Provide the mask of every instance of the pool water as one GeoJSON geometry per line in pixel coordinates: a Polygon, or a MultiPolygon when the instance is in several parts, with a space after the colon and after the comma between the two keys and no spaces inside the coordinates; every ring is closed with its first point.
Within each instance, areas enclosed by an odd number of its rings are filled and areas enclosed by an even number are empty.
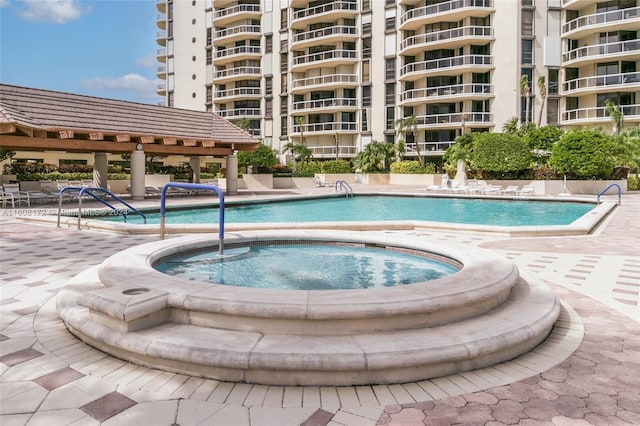
{"type": "Polygon", "coordinates": [[[254,246],[238,256],[231,256],[219,259],[215,251],[193,254],[177,255],[153,267],[159,271],[186,279],[199,282],[258,288],[301,290],[320,290],[359,289],[405,285],[436,279],[457,272],[457,268],[445,262],[422,256],[387,250],[380,248],[326,245],[295,245],[282,245],[254,246]]]}
{"type": "MultiPolygon", "coordinates": [[[[594,205],[589,203],[512,200],[494,200],[447,198],[357,195],[351,198],[337,197],[291,201],[274,201],[240,205],[225,204],[225,223],[304,222],[380,221],[387,220],[411,220],[504,226],[531,226],[568,225],[592,209],[594,205]]],[[[218,223],[218,209],[209,207],[187,210],[173,210],[166,213],[165,220],[166,224],[179,223],[218,223]]],[[[147,214],[147,223],[160,223],[160,214],[147,214]]],[[[142,223],[141,217],[131,214],[126,221],[130,223],[142,223]]],[[[123,221],[121,217],[110,217],[105,220],[123,221]]]]}

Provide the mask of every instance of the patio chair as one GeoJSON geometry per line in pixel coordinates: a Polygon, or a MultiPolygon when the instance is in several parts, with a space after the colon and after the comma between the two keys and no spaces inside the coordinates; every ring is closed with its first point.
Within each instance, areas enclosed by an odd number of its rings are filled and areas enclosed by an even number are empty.
{"type": "Polygon", "coordinates": [[[26,203],[29,208],[31,203],[30,197],[28,192],[24,191],[20,191],[19,184],[3,184],[3,193],[12,197],[12,207],[15,207],[16,204],[20,205],[26,203]]]}
{"type": "Polygon", "coordinates": [[[517,195],[535,195],[535,187],[531,186],[522,186],[524,187],[515,194],[517,195]]]}
{"type": "Polygon", "coordinates": [[[501,192],[504,195],[513,195],[517,194],[518,190],[519,190],[519,186],[515,185],[510,185],[503,189],[501,192]]]}
{"type": "MultiPolygon", "coordinates": [[[[60,197],[60,190],[57,185],[57,184],[50,181],[40,181],[41,192],[45,193],[49,197],[58,201],[60,197]]],[[[74,193],[66,192],[62,194],[63,201],[68,201],[73,200],[77,198],[77,192],[74,193]]]]}
{"type": "Polygon", "coordinates": [[[499,194],[502,190],[502,186],[498,185],[489,185],[483,189],[482,192],[483,195],[494,195],[499,194]]]}
{"type": "Polygon", "coordinates": [[[313,176],[315,177],[311,178],[313,179],[313,181],[317,187],[333,186],[333,184],[329,182],[324,181],[318,177],[313,176]]]}

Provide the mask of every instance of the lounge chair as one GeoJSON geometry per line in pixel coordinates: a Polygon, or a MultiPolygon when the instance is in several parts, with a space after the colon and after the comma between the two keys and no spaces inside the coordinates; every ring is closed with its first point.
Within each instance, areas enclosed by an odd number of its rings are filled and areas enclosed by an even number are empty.
{"type": "MultiPolygon", "coordinates": [[[[57,184],[50,181],[40,181],[41,192],[45,193],[48,197],[52,199],[59,200],[61,194],[57,184]]],[[[68,201],[76,199],[78,194],[77,192],[72,193],[70,192],[63,192],[62,197],[63,201],[68,201]]]]}
{"type": "Polygon", "coordinates": [[[16,204],[20,205],[26,203],[29,207],[31,203],[30,197],[28,192],[24,191],[20,191],[19,184],[3,184],[3,193],[8,196],[12,197],[12,207],[15,207],[16,204]]]}
{"type": "Polygon", "coordinates": [[[516,195],[535,195],[535,187],[531,186],[523,186],[523,187],[521,190],[517,191],[516,195]]]}
{"type": "Polygon", "coordinates": [[[483,189],[482,192],[483,195],[494,195],[499,194],[502,190],[502,186],[496,185],[489,185],[483,189]]]}
{"type": "Polygon", "coordinates": [[[318,177],[312,177],[313,181],[317,187],[333,186],[333,184],[328,182],[324,181],[318,177]]]}
{"type": "Polygon", "coordinates": [[[518,190],[519,190],[519,186],[514,185],[510,185],[503,189],[501,192],[504,195],[513,195],[517,194],[518,190]]]}

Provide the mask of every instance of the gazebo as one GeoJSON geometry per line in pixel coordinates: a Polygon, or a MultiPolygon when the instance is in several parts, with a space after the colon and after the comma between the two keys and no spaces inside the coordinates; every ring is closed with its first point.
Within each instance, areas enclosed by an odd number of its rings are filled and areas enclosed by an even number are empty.
{"type": "Polygon", "coordinates": [[[0,84],[0,148],[18,151],[60,151],[94,153],[94,184],[107,189],[107,153],[131,153],[131,194],[133,199],[144,198],[145,155],[180,155],[189,157],[197,182],[200,171],[200,156],[227,157],[227,194],[237,193],[237,162],[236,151],[254,151],[259,145],[259,141],[243,130],[212,112],[188,110],[30,88],[0,84]]]}

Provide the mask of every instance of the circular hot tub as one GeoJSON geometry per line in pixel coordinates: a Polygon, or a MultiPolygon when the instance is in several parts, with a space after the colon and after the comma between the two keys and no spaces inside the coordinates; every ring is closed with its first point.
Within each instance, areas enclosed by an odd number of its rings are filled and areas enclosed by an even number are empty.
{"type": "MultiPolygon", "coordinates": [[[[285,385],[344,385],[416,381],[495,364],[515,357],[532,349],[548,335],[560,312],[559,301],[545,285],[523,279],[513,263],[492,252],[476,248],[437,245],[420,239],[389,234],[330,231],[240,231],[226,237],[224,251],[254,246],[328,246],[345,248],[344,256],[363,247],[433,260],[451,270],[439,277],[393,286],[379,285],[353,289],[278,289],[223,285],[216,282],[164,274],[152,267],[167,260],[208,250],[219,251],[218,242],[209,236],[180,237],[136,246],[112,256],[101,265],[80,275],[58,295],[58,309],[68,328],[86,342],[114,355],[147,366],[222,380],[285,385]]],[[[384,265],[374,268],[364,261],[358,273],[386,271],[384,265]]],[[[249,275],[270,274],[265,268],[255,268],[249,275]]],[[[281,256],[280,262],[288,262],[287,256],[281,256]]]]}

